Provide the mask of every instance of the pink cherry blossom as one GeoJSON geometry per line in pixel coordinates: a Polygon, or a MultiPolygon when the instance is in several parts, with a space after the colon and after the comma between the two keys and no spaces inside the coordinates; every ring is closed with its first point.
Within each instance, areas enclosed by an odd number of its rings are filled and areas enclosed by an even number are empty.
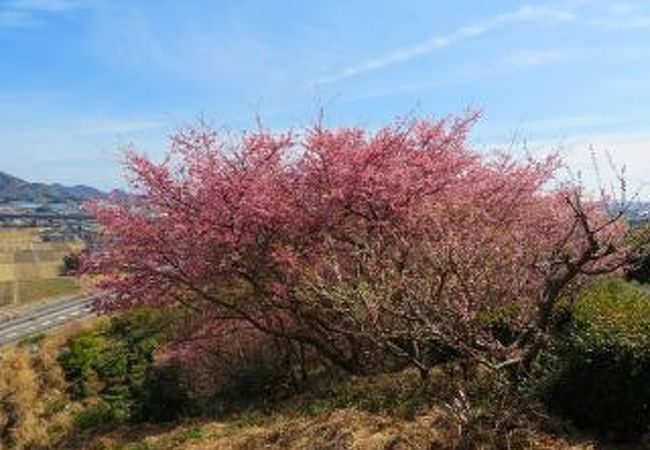
{"type": "Polygon", "coordinates": [[[327,129],[319,124],[299,135],[276,135],[263,130],[246,133],[237,143],[203,127],[182,131],[172,138],[169,156],[159,164],[137,152],[128,152],[125,163],[134,196],[91,204],[102,226],[101,245],[85,262],[86,273],[98,275],[98,288],[111,293],[97,305],[105,311],[143,305],[161,308],[182,307],[204,323],[191,329],[218,343],[235,329],[254,329],[256,333],[300,343],[347,369],[356,370],[391,352],[425,370],[431,363],[426,355],[432,347],[443,345],[461,355],[494,367],[522,361],[542,346],[562,298],[570,299],[575,290],[593,276],[619,269],[631,250],[624,241],[626,229],[621,217],[607,214],[605,201],[586,198],[580,186],[561,184],[555,175],[562,162],[556,157],[520,160],[505,153],[485,155],[471,148],[466,138],[478,116],[398,123],[372,133],[360,128],[327,129]],[[507,337],[495,330],[498,325],[507,328],[507,337]]]}

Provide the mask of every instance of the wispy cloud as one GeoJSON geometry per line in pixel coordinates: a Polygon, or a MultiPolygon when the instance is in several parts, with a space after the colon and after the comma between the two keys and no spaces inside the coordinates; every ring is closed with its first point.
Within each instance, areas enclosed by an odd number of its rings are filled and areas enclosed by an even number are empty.
{"type": "Polygon", "coordinates": [[[634,91],[643,90],[650,90],[650,79],[646,78],[629,78],[625,79],[621,79],[609,81],[608,84],[610,86],[622,90],[630,90],[634,91]]]}
{"type": "Polygon", "coordinates": [[[473,38],[477,38],[504,27],[527,22],[565,22],[574,20],[574,15],[570,11],[558,8],[538,6],[524,6],[513,12],[498,15],[479,23],[463,26],[449,33],[434,36],[420,43],[391,50],[384,54],[368,59],[357,64],[346,67],[334,73],[316,80],[320,84],[326,84],[339,81],[362,74],[382,69],[386,67],[406,62],[438,50],[473,38]]]}
{"type": "Polygon", "coordinates": [[[648,8],[648,2],[643,0],[636,0],[638,1],[603,2],[597,10],[600,14],[593,15],[585,20],[586,24],[601,31],[612,32],[643,30],[650,29],[650,8],[648,8]]]}
{"type": "Polygon", "coordinates": [[[517,50],[512,52],[506,56],[506,63],[508,66],[517,67],[536,66],[562,62],[565,62],[569,60],[572,52],[571,49],[563,48],[553,48],[551,49],[535,49],[517,50]]]}
{"type": "Polygon", "coordinates": [[[166,124],[159,120],[148,119],[110,118],[103,118],[99,119],[82,121],[75,127],[79,135],[116,135],[129,134],[163,128],[166,124]]]}
{"type": "Polygon", "coordinates": [[[647,168],[650,164],[650,136],[646,133],[601,133],[599,134],[586,134],[568,139],[564,142],[560,149],[569,167],[574,171],[580,171],[586,186],[594,189],[603,188],[608,188],[617,184],[613,171],[608,169],[607,161],[611,160],[618,169],[625,167],[625,175],[629,196],[638,195],[640,199],[650,200],[650,187],[648,183],[647,168]],[[594,165],[594,154],[598,166],[604,172],[599,174],[594,165]]]}
{"type": "Polygon", "coordinates": [[[166,147],[166,136],[171,127],[164,117],[151,115],[143,116],[115,115],[111,114],[96,116],[66,111],[64,106],[58,108],[59,117],[52,118],[51,110],[57,109],[50,105],[41,106],[42,113],[47,113],[47,119],[35,119],[35,123],[22,123],[0,121],[0,156],[1,169],[20,177],[35,181],[56,182],[67,184],[90,184],[107,189],[111,189],[122,184],[120,160],[124,146],[131,144],[157,158],[162,156],[166,147]],[[7,149],[12,149],[11,155],[19,155],[13,158],[4,156],[10,156],[7,149]]]}
{"type": "Polygon", "coordinates": [[[578,114],[580,115],[558,116],[541,118],[525,121],[521,126],[526,130],[532,132],[540,133],[550,132],[555,134],[578,129],[590,129],[625,125],[631,121],[623,118],[604,115],[590,114],[578,114]]]}
{"type": "Polygon", "coordinates": [[[78,10],[89,6],[92,0],[8,0],[0,5],[0,27],[21,27],[34,26],[40,24],[45,15],[59,14],[78,10]]]}
{"type": "Polygon", "coordinates": [[[638,30],[650,29],[650,15],[632,15],[628,16],[618,15],[620,16],[608,17],[602,17],[591,20],[588,23],[596,28],[606,31],[615,31],[638,30]]]}
{"type": "Polygon", "coordinates": [[[512,51],[502,56],[500,61],[488,67],[484,66],[474,68],[470,71],[465,68],[435,79],[428,79],[424,81],[399,84],[392,84],[388,87],[372,90],[362,93],[356,93],[345,98],[346,102],[354,102],[429,90],[429,89],[478,81],[482,81],[528,67],[574,61],[576,57],[583,57],[589,48],[554,48],[552,49],[525,49],[512,51]]]}
{"type": "MultiPolygon", "coordinates": [[[[647,168],[650,164],[650,134],[644,131],[611,131],[604,128],[600,131],[588,130],[567,134],[542,137],[535,133],[530,136],[517,134],[513,136],[501,137],[493,142],[475,142],[475,147],[488,154],[495,150],[509,149],[511,151],[538,157],[553,153],[561,156],[568,169],[567,175],[574,177],[579,174],[581,181],[587,189],[593,193],[597,192],[602,188],[609,189],[613,185],[615,193],[618,181],[609,165],[610,160],[618,170],[625,166],[629,196],[637,195],[644,200],[650,200],[650,186],[647,175],[647,168]],[[597,170],[594,163],[598,166],[597,170]]],[[[605,123],[609,119],[599,116],[569,116],[562,118],[535,121],[541,129],[547,129],[551,127],[564,128],[564,125],[570,126],[591,123],[605,123]]],[[[529,126],[523,129],[530,131],[529,126]]]]}

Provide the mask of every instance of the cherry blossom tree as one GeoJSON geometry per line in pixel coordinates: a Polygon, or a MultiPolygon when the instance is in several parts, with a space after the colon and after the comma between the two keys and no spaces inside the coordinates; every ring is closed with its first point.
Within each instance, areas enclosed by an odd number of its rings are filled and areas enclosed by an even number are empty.
{"type": "Polygon", "coordinates": [[[573,300],[573,293],[591,277],[619,270],[635,249],[625,241],[626,227],[620,212],[611,214],[606,198],[589,198],[579,185],[561,183],[557,175],[562,163],[558,157],[517,159],[505,153],[485,154],[472,149],[467,136],[479,114],[440,120],[414,120],[393,124],[373,133],[357,128],[330,129],[318,124],[300,134],[273,134],[262,129],[247,133],[235,142],[203,126],[175,134],[167,159],[158,163],[135,151],[127,152],[126,165],[133,195],[90,205],[103,228],[99,247],[84,261],[84,272],[96,276],[98,287],[108,293],[96,306],[104,311],[141,306],[183,308],[191,319],[183,349],[192,354],[208,343],[213,348],[226,345],[233,333],[263,335],[294,348],[307,349],[346,369],[357,372],[383,364],[388,355],[418,367],[424,375],[439,359],[440,350],[497,369],[514,366],[525,369],[544,345],[560,308],[573,300]]]}

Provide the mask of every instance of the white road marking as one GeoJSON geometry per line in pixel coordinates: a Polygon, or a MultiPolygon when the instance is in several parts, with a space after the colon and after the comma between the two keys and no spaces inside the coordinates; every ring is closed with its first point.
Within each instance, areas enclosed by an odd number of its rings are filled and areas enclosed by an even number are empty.
{"type": "MultiPolygon", "coordinates": [[[[31,312],[23,316],[18,316],[5,321],[0,320],[0,347],[18,339],[38,332],[42,332],[48,329],[61,324],[75,320],[82,316],[92,314],[92,310],[87,301],[75,301],[49,307],[31,312]]],[[[4,318],[1,312],[0,314],[0,319],[4,318]]]]}

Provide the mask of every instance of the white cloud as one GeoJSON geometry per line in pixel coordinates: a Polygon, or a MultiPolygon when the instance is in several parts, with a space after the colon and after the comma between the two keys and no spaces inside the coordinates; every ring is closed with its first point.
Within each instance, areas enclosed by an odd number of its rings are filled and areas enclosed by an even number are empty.
{"type": "Polygon", "coordinates": [[[619,31],[639,30],[650,29],[650,15],[631,15],[629,16],[625,16],[603,17],[591,19],[587,23],[592,26],[601,30],[614,32],[619,31]]]}
{"type": "Polygon", "coordinates": [[[122,157],[122,149],[131,144],[155,157],[160,157],[164,152],[167,143],[165,137],[172,127],[159,117],[99,116],[89,117],[64,115],[45,121],[36,128],[32,124],[0,123],[0,155],[4,156],[5,151],[10,150],[21,156],[14,158],[0,158],[1,170],[32,181],[59,182],[66,184],[91,184],[101,188],[110,189],[123,184],[120,161],[122,157]]]}
{"type": "MultiPolygon", "coordinates": [[[[627,193],[629,197],[636,195],[643,200],[650,200],[650,177],[647,170],[650,165],[650,133],[640,132],[585,132],[574,133],[562,139],[534,139],[522,141],[519,137],[514,142],[495,144],[478,144],[477,146],[485,151],[501,148],[519,149],[535,156],[540,156],[557,152],[563,159],[573,177],[580,173],[581,180],[587,188],[594,192],[601,188],[609,189],[613,185],[616,192],[618,182],[615,171],[625,167],[625,178],[628,188],[627,193]],[[610,159],[614,165],[614,169],[610,167],[610,159]]],[[[580,116],[575,116],[575,123],[581,123],[580,116]]],[[[588,116],[584,116],[584,121],[588,122],[588,116]]],[[[571,122],[571,118],[567,118],[567,123],[571,122]]]]}
{"type": "Polygon", "coordinates": [[[612,87],[623,90],[650,90],[650,79],[632,78],[624,79],[614,80],[609,83],[612,87]]]}
{"type": "Polygon", "coordinates": [[[513,67],[537,66],[542,65],[569,61],[572,52],[568,49],[556,48],[558,49],[551,49],[519,50],[511,52],[506,58],[506,64],[513,67]]]}
{"type": "Polygon", "coordinates": [[[345,102],[353,102],[427,90],[453,84],[472,82],[498,76],[511,71],[531,66],[537,66],[571,61],[574,57],[584,54],[588,49],[542,49],[538,50],[519,50],[508,53],[503,57],[500,63],[489,66],[476,67],[471,70],[465,68],[443,78],[431,79],[425,81],[400,84],[391,84],[389,88],[377,89],[360,94],[356,93],[345,98],[345,102]]]}
{"type": "Polygon", "coordinates": [[[632,2],[622,2],[602,1],[597,9],[598,13],[585,19],[585,24],[602,31],[613,32],[643,30],[650,28],[650,11],[648,8],[648,2],[644,0],[639,0],[632,2]]]}
{"type": "Polygon", "coordinates": [[[449,33],[432,37],[422,42],[409,46],[394,49],[382,55],[362,61],[361,63],[349,66],[337,72],[321,78],[316,82],[322,84],[331,83],[405,62],[430,53],[438,49],[444,48],[469,39],[477,38],[497,29],[516,24],[528,22],[565,22],[574,20],[574,15],[567,10],[556,8],[537,6],[524,6],[513,12],[497,15],[484,22],[461,27],[449,33]]]}
{"type": "Polygon", "coordinates": [[[609,168],[608,161],[610,157],[612,161],[617,168],[625,167],[625,176],[629,195],[637,195],[644,199],[650,199],[650,178],[646,169],[650,166],[650,134],[601,134],[599,135],[586,135],[569,140],[564,146],[567,163],[572,167],[579,169],[585,174],[586,182],[592,185],[603,184],[607,187],[617,181],[613,179],[614,172],[609,168]],[[599,172],[597,174],[593,164],[593,153],[596,156],[599,172]]]}
{"type": "Polygon", "coordinates": [[[568,116],[540,118],[523,122],[521,127],[526,131],[538,133],[545,133],[549,132],[557,134],[570,130],[590,128],[592,129],[617,125],[624,125],[627,121],[619,117],[591,114],[582,114],[580,115],[572,115],[568,116]]]}

